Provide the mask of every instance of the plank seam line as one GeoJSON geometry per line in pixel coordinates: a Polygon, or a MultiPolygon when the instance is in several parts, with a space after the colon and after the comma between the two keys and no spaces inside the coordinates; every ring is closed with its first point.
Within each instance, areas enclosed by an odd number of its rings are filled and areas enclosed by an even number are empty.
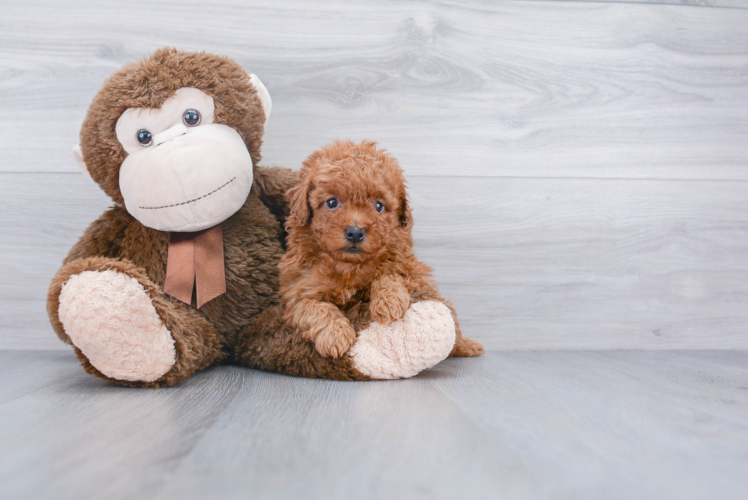
{"type": "MultiPolygon", "coordinates": [[[[461,179],[501,179],[524,180],[566,180],[571,181],[575,180],[594,181],[631,181],[668,182],[672,181],[693,182],[718,182],[741,183],[748,183],[748,179],[729,179],[707,178],[682,178],[626,177],[601,177],[579,176],[523,176],[501,175],[458,175],[448,174],[444,175],[428,174],[408,174],[406,170],[406,178],[431,178],[436,179],[440,178],[461,179]]],[[[78,172],[53,172],[33,171],[29,172],[11,171],[0,171],[0,175],[77,175],[82,176],[85,174],[78,172]]]]}
{"type": "Polygon", "coordinates": [[[454,175],[450,174],[444,175],[414,174],[408,174],[406,170],[406,178],[445,178],[468,179],[506,179],[529,180],[574,180],[597,181],[651,181],[655,182],[662,181],[666,182],[673,181],[700,182],[728,182],[733,183],[738,182],[743,183],[748,182],[748,179],[726,179],[704,178],[669,178],[635,177],[599,177],[577,176],[567,176],[563,177],[557,176],[522,176],[500,175],[454,175]]]}
{"type": "Polygon", "coordinates": [[[693,4],[670,2],[656,2],[646,1],[642,2],[618,0],[534,0],[538,2],[563,4],[564,3],[578,3],[582,4],[586,3],[593,4],[614,4],[637,5],[660,6],[685,7],[710,8],[732,10],[747,10],[748,7],[733,6],[706,4],[693,4]]]}

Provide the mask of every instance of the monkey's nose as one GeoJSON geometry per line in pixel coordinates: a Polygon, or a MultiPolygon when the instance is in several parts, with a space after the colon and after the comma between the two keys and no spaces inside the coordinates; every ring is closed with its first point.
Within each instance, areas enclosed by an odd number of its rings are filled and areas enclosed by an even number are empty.
{"type": "Polygon", "coordinates": [[[364,239],[365,235],[365,231],[363,229],[356,227],[348,227],[345,231],[345,238],[352,243],[356,244],[360,242],[364,239]]]}
{"type": "Polygon", "coordinates": [[[153,139],[155,147],[163,143],[185,134],[187,133],[187,127],[182,123],[180,123],[160,133],[154,135],[153,139]]]}

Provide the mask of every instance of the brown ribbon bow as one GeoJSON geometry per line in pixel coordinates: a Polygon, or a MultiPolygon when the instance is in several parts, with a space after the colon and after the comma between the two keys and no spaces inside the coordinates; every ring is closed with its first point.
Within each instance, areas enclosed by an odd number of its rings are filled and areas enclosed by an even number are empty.
{"type": "Polygon", "coordinates": [[[197,308],[226,292],[222,228],[220,224],[209,229],[197,232],[187,233],[171,233],[168,252],[166,278],[164,285],[164,291],[169,295],[187,304],[191,304],[194,285],[197,289],[197,308]]]}

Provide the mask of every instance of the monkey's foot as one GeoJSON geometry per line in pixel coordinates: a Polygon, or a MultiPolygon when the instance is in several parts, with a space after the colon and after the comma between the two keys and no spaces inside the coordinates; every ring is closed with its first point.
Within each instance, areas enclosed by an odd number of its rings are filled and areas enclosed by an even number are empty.
{"type": "Polygon", "coordinates": [[[443,303],[434,301],[425,301],[412,304],[403,318],[386,325],[372,323],[370,327],[360,332],[356,342],[349,352],[354,366],[357,370],[373,379],[386,379],[409,378],[435,365],[446,358],[453,348],[455,341],[455,325],[449,309],[443,303]]]}
{"type": "Polygon", "coordinates": [[[174,341],[169,331],[164,325],[144,288],[136,279],[112,270],[99,271],[86,271],[70,277],[61,290],[59,305],[59,318],[73,343],[88,359],[91,364],[103,374],[116,380],[151,382],[157,380],[169,371],[175,363],[175,352],[174,341]]]}

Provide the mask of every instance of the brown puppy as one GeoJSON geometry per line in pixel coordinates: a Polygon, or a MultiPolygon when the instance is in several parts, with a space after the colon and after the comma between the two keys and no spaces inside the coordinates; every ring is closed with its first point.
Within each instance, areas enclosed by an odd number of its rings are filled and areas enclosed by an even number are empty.
{"type": "Polygon", "coordinates": [[[454,308],[439,293],[430,267],[418,260],[412,252],[412,219],[407,198],[403,173],[396,159],[371,140],[356,144],[350,141],[337,141],[312,154],[303,164],[298,185],[288,191],[291,213],[286,225],[288,233],[288,250],[281,262],[281,296],[286,323],[291,327],[301,329],[305,338],[313,343],[321,355],[336,357],[345,354],[356,340],[356,332],[367,328],[372,321],[387,324],[403,318],[411,304],[424,301],[442,302],[450,308],[455,325],[455,343],[451,356],[477,356],[485,352],[479,343],[462,337],[454,308]]]}

